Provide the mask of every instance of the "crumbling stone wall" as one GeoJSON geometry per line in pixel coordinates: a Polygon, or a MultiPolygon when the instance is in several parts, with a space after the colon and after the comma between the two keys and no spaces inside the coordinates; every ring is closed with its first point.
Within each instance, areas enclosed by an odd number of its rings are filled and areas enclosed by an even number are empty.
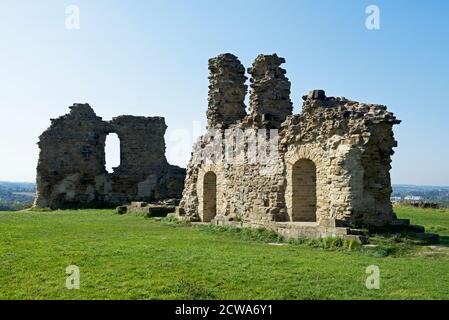
{"type": "Polygon", "coordinates": [[[119,116],[109,122],[103,121],[88,104],[74,104],[69,114],[53,120],[51,125],[40,137],[39,145],[40,151],[37,173],[37,195],[34,206],[54,208],[71,207],[113,206],[133,201],[156,201],[169,198],[179,199],[182,192],[185,169],[169,165],[165,157],[165,148],[164,135],[167,128],[163,117],[147,117],[119,116]],[[120,164],[111,175],[105,170],[105,140],[108,133],[116,133],[120,140],[120,164]]]}
{"type": "Polygon", "coordinates": [[[393,149],[396,145],[393,135],[392,126],[401,122],[382,105],[360,103],[343,98],[326,97],[323,91],[312,91],[305,99],[301,114],[290,117],[283,125],[282,142],[287,151],[284,157],[287,162],[287,187],[286,204],[289,212],[294,198],[289,181],[292,166],[300,159],[310,159],[317,165],[317,217],[336,220],[349,224],[384,225],[395,219],[390,200],[391,186],[389,171],[393,149]]]}
{"type": "MultiPolygon", "coordinates": [[[[228,118],[223,125],[208,112],[209,130],[195,145],[189,165],[179,213],[198,220],[204,220],[204,197],[209,191],[205,190],[204,177],[212,171],[216,176],[216,204],[215,221],[241,221],[246,223],[291,222],[315,222],[319,226],[328,226],[362,224],[382,226],[396,219],[390,202],[391,186],[389,171],[393,149],[396,145],[393,135],[392,126],[401,122],[383,106],[360,103],[343,98],[326,97],[323,90],[313,90],[305,97],[301,114],[292,115],[292,104],[289,97],[290,85],[285,71],[278,66],[286,60],[275,55],[260,55],[248,71],[251,75],[250,113],[243,118],[235,117],[232,121],[228,118]],[[214,154],[220,153],[218,160],[206,152],[218,137],[225,142],[227,133],[223,128],[230,130],[241,130],[245,133],[260,129],[277,129],[278,136],[275,144],[264,146],[263,142],[269,142],[270,137],[269,130],[258,133],[257,148],[266,152],[274,148],[274,153],[265,161],[253,161],[248,139],[230,146],[224,142],[222,150],[215,150],[214,154]],[[224,154],[228,149],[244,151],[244,161],[229,161],[224,154]],[[298,210],[308,214],[298,215],[298,210]]],[[[226,73],[222,64],[210,69],[210,80],[226,73]]],[[[221,96],[226,96],[226,92],[221,92],[221,96]]]]}

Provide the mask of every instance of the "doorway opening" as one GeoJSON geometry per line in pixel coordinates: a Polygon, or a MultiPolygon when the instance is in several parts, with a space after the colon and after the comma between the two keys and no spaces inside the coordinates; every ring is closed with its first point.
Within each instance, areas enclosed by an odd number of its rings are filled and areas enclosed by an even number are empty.
{"type": "Polygon", "coordinates": [[[217,204],[217,185],[216,187],[217,182],[217,178],[214,172],[209,171],[204,175],[203,188],[203,222],[209,222],[216,216],[217,204]]]}
{"type": "Polygon", "coordinates": [[[297,222],[317,222],[316,211],[317,207],[316,186],[316,166],[313,161],[306,159],[300,159],[293,165],[292,180],[292,221],[297,222]]]}

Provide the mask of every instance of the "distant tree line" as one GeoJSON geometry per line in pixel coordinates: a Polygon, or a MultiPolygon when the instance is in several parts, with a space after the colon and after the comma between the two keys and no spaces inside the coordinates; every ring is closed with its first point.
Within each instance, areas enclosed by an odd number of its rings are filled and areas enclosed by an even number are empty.
{"type": "Polygon", "coordinates": [[[16,211],[25,209],[31,207],[33,203],[32,201],[20,202],[21,201],[14,202],[2,200],[0,198],[0,211],[16,211]]]}
{"type": "Polygon", "coordinates": [[[26,208],[31,207],[34,199],[35,189],[35,183],[25,183],[3,182],[0,181],[0,211],[12,211],[21,210],[26,208]]]}
{"type": "Polygon", "coordinates": [[[423,203],[436,203],[440,207],[449,207],[449,187],[431,186],[400,185],[393,185],[393,190],[392,197],[397,201],[407,201],[411,198],[415,197],[419,198],[419,201],[423,203]]]}

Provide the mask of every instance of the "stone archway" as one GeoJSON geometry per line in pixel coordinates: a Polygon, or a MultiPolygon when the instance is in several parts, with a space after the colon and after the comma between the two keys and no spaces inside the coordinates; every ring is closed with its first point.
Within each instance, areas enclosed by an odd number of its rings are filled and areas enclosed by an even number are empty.
{"type": "Polygon", "coordinates": [[[209,222],[216,216],[217,210],[217,177],[215,173],[210,171],[204,175],[203,182],[203,213],[202,218],[203,222],[209,222]]]}
{"type": "Polygon", "coordinates": [[[317,173],[316,166],[313,161],[306,159],[300,159],[292,165],[292,189],[291,195],[292,211],[291,218],[293,222],[317,222],[317,185],[316,187],[317,173]]]}

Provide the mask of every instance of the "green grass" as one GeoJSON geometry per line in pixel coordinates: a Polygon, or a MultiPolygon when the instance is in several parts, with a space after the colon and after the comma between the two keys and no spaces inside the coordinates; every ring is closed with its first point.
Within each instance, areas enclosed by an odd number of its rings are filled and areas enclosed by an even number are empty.
{"type": "Polygon", "coordinates": [[[411,223],[426,226],[426,232],[436,233],[440,235],[440,242],[445,245],[449,245],[449,209],[427,209],[408,207],[398,207],[394,209],[399,218],[406,218],[411,219],[411,223]]]}
{"type": "MultiPolygon", "coordinates": [[[[195,227],[166,220],[148,219],[134,215],[115,215],[112,210],[74,210],[49,212],[18,212],[0,213],[0,299],[449,299],[449,256],[446,251],[421,247],[415,251],[394,255],[388,255],[348,250],[333,240],[323,240],[326,245],[301,241],[295,244],[273,245],[282,242],[280,238],[266,230],[239,231],[227,228],[195,227]],[[66,275],[65,270],[68,265],[78,265],[81,272],[81,290],[69,290],[65,288],[66,275]],[[371,265],[379,266],[381,274],[381,290],[368,290],[365,286],[366,268],[371,265]]],[[[401,218],[411,218],[413,223],[440,229],[443,236],[449,236],[449,211],[434,212],[421,209],[398,208],[397,213],[401,218]]]]}

